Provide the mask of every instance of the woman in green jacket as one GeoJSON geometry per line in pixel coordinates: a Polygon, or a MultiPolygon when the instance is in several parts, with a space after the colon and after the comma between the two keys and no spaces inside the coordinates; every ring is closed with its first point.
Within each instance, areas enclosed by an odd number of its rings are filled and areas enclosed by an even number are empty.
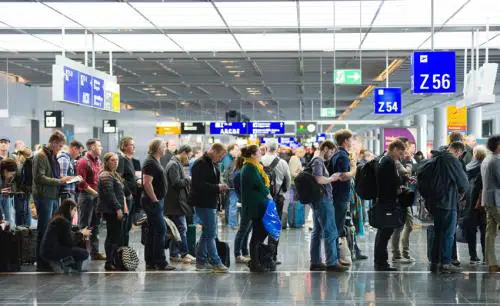
{"type": "Polygon", "coordinates": [[[251,145],[242,149],[242,156],[244,159],[244,164],[241,173],[241,196],[243,213],[247,218],[252,220],[253,228],[250,244],[250,253],[252,261],[249,267],[252,272],[261,272],[265,271],[259,260],[259,246],[267,238],[268,234],[262,222],[263,216],[266,210],[266,201],[270,196],[269,186],[271,181],[264,171],[264,167],[260,163],[261,153],[258,146],[251,145]]]}

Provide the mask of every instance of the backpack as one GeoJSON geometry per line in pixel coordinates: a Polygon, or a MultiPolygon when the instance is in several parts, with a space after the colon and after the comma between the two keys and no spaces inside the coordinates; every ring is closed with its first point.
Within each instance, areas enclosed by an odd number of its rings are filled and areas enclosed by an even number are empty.
{"type": "Polygon", "coordinates": [[[297,195],[300,202],[304,204],[313,204],[319,202],[324,192],[323,186],[318,183],[315,178],[313,174],[312,165],[315,159],[312,159],[309,163],[296,177],[294,181],[297,195]]]}
{"type": "Polygon", "coordinates": [[[121,247],[116,250],[116,251],[113,258],[113,263],[115,267],[124,271],[135,271],[137,268],[139,264],[139,259],[137,254],[135,250],[129,247],[121,247]]]}
{"type": "Polygon", "coordinates": [[[354,182],[355,184],[355,192],[361,199],[366,200],[373,200],[377,198],[377,182],[376,171],[378,164],[378,159],[373,159],[365,164],[358,166],[356,173],[354,182]]]}
{"type": "Polygon", "coordinates": [[[269,166],[264,166],[264,171],[268,176],[270,180],[270,193],[273,198],[277,196],[280,191],[281,190],[277,190],[276,181],[276,172],[275,170],[280,160],[280,158],[276,156],[269,166]]]}
{"type": "Polygon", "coordinates": [[[433,208],[427,207],[430,203],[438,201],[444,198],[448,191],[447,188],[449,185],[449,178],[442,157],[436,156],[424,162],[417,170],[417,187],[420,194],[425,199],[426,207],[430,212],[433,208]]]}
{"type": "Polygon", "coordinates": [[[31,188],[33,180],[33,158],[31,157],[25,160],[21,169],[21,173],[20,182],[21,186],[25,189],[26,192],[31,192],[31,188]]]}

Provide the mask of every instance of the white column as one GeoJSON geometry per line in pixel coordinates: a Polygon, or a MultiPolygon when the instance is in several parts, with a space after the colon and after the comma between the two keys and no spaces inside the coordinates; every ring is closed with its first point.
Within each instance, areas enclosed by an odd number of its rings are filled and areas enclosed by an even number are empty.
{"type": "Polygon", "coordinates": [[[417,132],[416,147],[417,151],[421,151],[424,155],[425,157],[427,150],[427,135],[428,131],[427,126],[427,116],[426,114],[423,114],[419,115],[415,115],[414,121],[417,128],[417,132]]]}
{"type": "Polygon", "coordinates": [[[500,134],[500,118],[496,117],[498,118],[493,119],[493,134],[500,134]]]}
{"type": "Polygon", "coordinates": [[[482,107],[475,107],[477,108],[468,109],[467,112],[467,134],[475,136],[477,138],[481,138],[482,136],[482,107]]]}
{"type": "Polygon", "coordinates": [[[383,142],[381,139],[382,135],[380,129],[375,129],[374,134],[374,143],[373,141],[374,149],[374,153],[376,156],[380,155],[383,151],[383,149],[381,149],[381,144],[382,146],[383,142]]]}
{"type": "Polygon", "coordinates": [[[447,144],[447,122],[446,109],[442,107],[438,107],[434,108],[434,132],[433,149],[438,149],[438,148],[447,144]]]}
{"type": "Polygon", "coordinates": [[[369,141],[370,143],[369,136],[369,132],[365,131],[364,133],[363,131],[363,139],[364,137],[363,145],[364,149],[370,150],[369,149],[369,141]]]}
{"type": "Polygon", "coordinates": [[[373,153],[374,151],[374,141],[375,135],[374,130],[369,130],[371,131],[368,131],[369,138],[368,143],[368,150],[373,153]]]}
{"type": "Polygon", "coordinates": [[[400,128],[401,127],[407,127],[411,126],[411,119],[407,118],[404,119],[399,121],[400,128]]]}

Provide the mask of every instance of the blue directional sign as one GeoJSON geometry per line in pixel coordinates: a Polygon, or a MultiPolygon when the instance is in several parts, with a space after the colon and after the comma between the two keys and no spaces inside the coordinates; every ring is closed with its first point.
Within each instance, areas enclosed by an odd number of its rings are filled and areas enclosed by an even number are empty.
{"type": "Polygon", "coordinates": [[[79,82],[78,77],[78,71],[75,70],[71,68],[65,66],[64,69],[64,100],[75,103],[78,103],[79,99],[78,92],[78,86],[79,82]]]}
{"type": "Polygon", "coordinates": [[[93,107],[103,109],[104,105],[104,81],[101,79],[94,77],[92,79],[92,105],[93,107]]]}
{"type": "Polygon", "coordinates": [[[402,99],[401,88],[397,88],[391,87],[393,88],[374,88],[374,110],[375,114],[402,114],[402,99]]]}
{"type": "Polygon", "coordinates": [[[417,51],[412,54],[412,92],[415,94],[451,93],[456,93],[456,57],[454,51],[425,52],[417,51]]]}
{"type": "Polygon", "coordinates": [[[84,105],[91,105],[92,97],[92,77],[89,75],[83,73],[79,73],[79,102],[84,105]]]}
{"type": "Polygon", "coordinates": [[[247,135],[248,133],[248,124],[244,122],[228,122],[230,123],[222,122],[211,122],[210,125],[210,134],[213,135],[219,135],[223,134],[228,135],[247,135]]]}
{"type": "Polygon", "coordinates": [[[285,132],[285,126],[284,122],[250,122],[248,126],[248,134],[266,135],[273,134],[284,134],[285,132]]]}

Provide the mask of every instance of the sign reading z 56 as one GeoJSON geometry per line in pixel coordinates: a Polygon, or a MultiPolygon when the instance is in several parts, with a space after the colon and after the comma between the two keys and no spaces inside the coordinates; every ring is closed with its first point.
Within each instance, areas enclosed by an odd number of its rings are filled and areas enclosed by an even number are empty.
{"type": "Polygon", "coordinates": [[[456,61],[455,52],[451,51],[446,51],[444,52],[414,52],[412,58],[412,92],[416,94],[450,93],[456,93],[456,61]]]}

